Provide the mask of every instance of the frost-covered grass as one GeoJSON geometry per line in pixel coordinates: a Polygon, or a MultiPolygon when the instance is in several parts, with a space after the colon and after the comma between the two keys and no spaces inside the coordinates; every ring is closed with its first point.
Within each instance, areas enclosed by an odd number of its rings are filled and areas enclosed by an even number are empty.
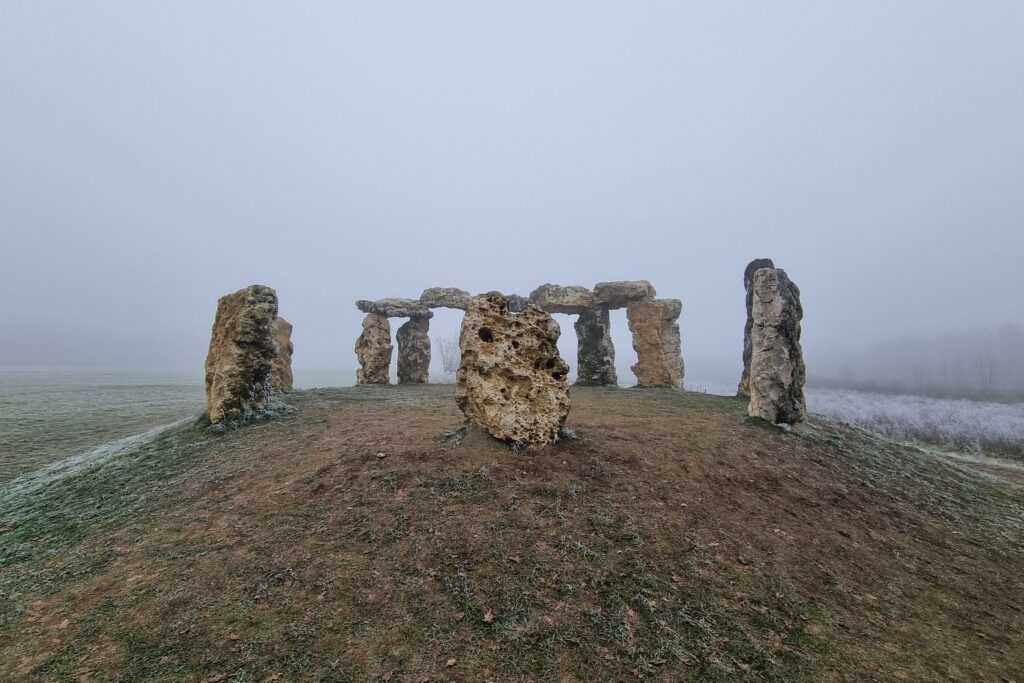
{"type": "Polygon", "coordinates": [[[961,400],[951,400],[901,395],[887,395],[845,390],[823,389],[809,389],[806,394],[809,411],[875,432],[893,440],[918,442],[963,451],[1024,459],[1024,404],[1007,404],[961,400]]]}
{"type": "MultiPolygon", "coordinates": [[[[1024,460],[1024,403],[1011,404],[966,400],[940,399],[909,395],[898,395],[839,389],[807,388],[806,398],[809,411],[868,430],[898,442],[915,442],[961,452],[1006,457],[1024,460]]],[[[736,386],[720,381],[688,380],[685,387],[688,391],[734,396],[736,386]]]]}

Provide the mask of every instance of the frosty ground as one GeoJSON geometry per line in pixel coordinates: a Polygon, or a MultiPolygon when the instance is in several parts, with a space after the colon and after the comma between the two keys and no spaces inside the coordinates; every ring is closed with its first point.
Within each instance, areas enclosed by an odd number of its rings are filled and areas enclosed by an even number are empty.
{"type": "Polygon", "coordinates": [[[812,389],[807,392],[809,410],[877,433],[896,441],[913,442],[952,449],[958,451],[1024,460],[1024,403],[1009,404],[963,400],[952,400],[900,395],[887,395],[845,390],[812,389]]]}
{"type": "Polygon", "coordinates": [[[15,680],[42,681],[330,681],[851,680],[1019,680],[1024,669],[1023,488],[1015,483],[815,416],[804,430],[784,431],[748,417],[740,399],[664,390],[575,389],[570,424],[579,436],[540,452],[515,452],[478,434],[452,431],[462,421],[449,386],[381,386],[297,392],[289,397],[297,412],[233,432],[215,435],[191,424],[171,428],[144,444],[0,498],[0,671],[15,680]]]}
{"type": "MultiPolygon", "coordinates": [[[[1024,403],[1004,403],[930,398],[910,395],[881,394],[854,390],[810,388],[805,391],[809,411],[870,431],[897,442],[907,442],[959,453],[1024,461],[1024,403]]],[[[735,394],[735,387],[718,382],[695,380],[685,386],[691,391],[728,396],[735,394]]]]}

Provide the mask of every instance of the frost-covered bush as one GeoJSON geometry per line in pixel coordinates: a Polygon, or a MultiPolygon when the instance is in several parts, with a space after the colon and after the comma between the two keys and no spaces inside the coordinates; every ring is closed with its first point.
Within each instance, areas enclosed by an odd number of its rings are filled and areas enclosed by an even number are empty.
{"type": "Polygon", "coordinates": [[[961,400],[950,400],[901,395],[887,395],[845,390],[809,389],[806,394],[809,411],[870,430],[897,441],[915,441],[969,451],[1024,459],[1024,404],[1007,404],[961,400]]]}

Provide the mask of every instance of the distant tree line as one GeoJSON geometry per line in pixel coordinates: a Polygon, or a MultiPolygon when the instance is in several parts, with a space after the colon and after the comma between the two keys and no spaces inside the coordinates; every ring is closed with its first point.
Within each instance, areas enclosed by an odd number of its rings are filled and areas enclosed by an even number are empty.
{"type": "Polygon", "coordinates": [[[968,333],[928,338],[911,337],[874,344],[856,352],[825,352],[816,364],[809,362],[809,386],[825,388],[843,388],[882,393],[911,394],[944,398],[1003,401],[1024,401],[1024,328],[1010,324],[995,330],[981,330],[968,333]]]}

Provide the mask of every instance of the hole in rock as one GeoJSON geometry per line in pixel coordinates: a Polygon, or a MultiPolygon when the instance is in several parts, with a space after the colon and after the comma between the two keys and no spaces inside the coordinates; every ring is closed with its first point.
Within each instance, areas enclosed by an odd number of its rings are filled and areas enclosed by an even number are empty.
{"type": "Polygon", "coordinates": [[[494,339],[492,331],[488,328],[481,328],[479,332],[479,336],[481,340],[488,343],[493,342],[494,339]]]}
{"type": "Polygon", "coordinates": [[[555,366],[555,360],[553,359],[549,359],[545,365],[546,369],[553,369],[555,366]]]}
{"type": "Polygon", "coordinates": [[[552,373],[552,377],[556,380],[561,380],[565,377],[565,373],[559,372],[554,372],[556,373],[552,373]]]}
{"type": "Polygon", "coordinates": [[[520,345],[518,341],[517,340],[513,340],[512,343],[512,347],[518,349],[520,345]]]}

